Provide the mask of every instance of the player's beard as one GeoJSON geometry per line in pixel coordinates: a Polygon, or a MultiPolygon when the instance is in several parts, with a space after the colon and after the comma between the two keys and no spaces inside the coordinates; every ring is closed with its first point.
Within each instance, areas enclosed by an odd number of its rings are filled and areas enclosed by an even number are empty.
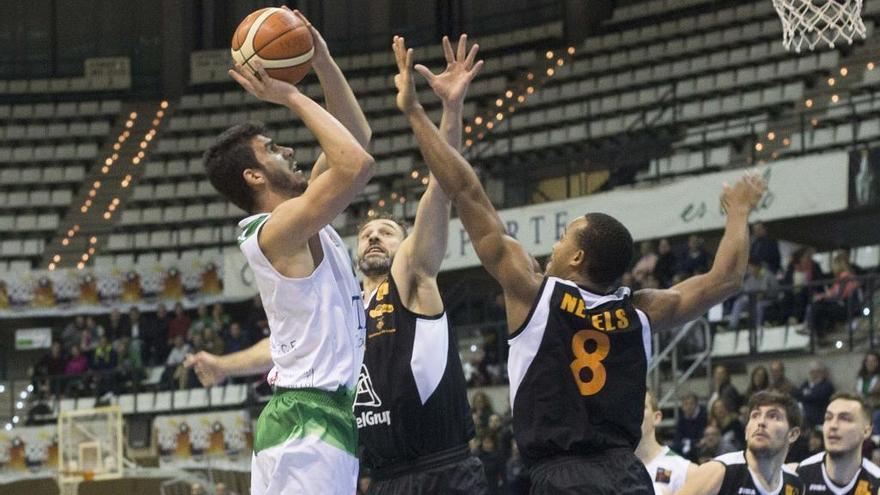
{"type": "Polygon", "coordinates": [[[759,459],[766,459],[771,458],[779,454],[785,447],[775,448],[769,446],[766,447],[748,447],[748,449],[753,455],[755,457],[759,459]]]}
{"type": "Polygon", "coordinates": [[[390,271],[393,259],[391,256],[384,256],[380,258],[373,256],[369,257],[363,256],[358,261],[358,267],[363,274],[368,277],[375,277],[387,275],[390,271]]]}
{"type": "Polygon", "coordinates": [[[301,195],[305,191],[307,184],[303,177],[292,171],[294,163],[291,158],[290,165],[291,169],[283,170],[266,170],[266,176],[271,188],[286,197],[295,197],[301,195]]]}
{"type": "MultiPolygon", "coordinates": [[[[852,450],[826,450],[827,455],[833,460],[838,461],[843,460],[852,455],[852,450]]],[[[855,448],[860,449],[861,445],[855,448]]]]}

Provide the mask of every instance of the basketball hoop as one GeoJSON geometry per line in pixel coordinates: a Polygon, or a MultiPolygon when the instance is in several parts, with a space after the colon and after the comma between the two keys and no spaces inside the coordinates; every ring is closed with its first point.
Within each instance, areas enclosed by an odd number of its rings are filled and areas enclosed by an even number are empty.
{"type": "Polygon", "coordinates": [[[856,37],[866,38],[866,28],[860,16],[863,0],[772,0],[783,25],[783,44],[787,50],[793,49],[799,53],[805,45],[810,50],[814,50],[817,45],[823,42],[833,49],[842,39],[851,44],[856,37]]]}

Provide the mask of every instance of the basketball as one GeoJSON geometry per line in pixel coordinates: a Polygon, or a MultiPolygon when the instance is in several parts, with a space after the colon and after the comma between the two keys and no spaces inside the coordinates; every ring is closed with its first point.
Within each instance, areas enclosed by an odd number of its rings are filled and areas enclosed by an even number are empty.
{"type": "Polygon", "coordinates": [[[290,11],[282,8],[264,8],[251,13],[238,26],[233,35],[231,51],[234,62],[253,70],[251,63],[258,59],[270,76],[296,85],[309,71],[314,50],[312,37],[308,27],[290,11]]]}

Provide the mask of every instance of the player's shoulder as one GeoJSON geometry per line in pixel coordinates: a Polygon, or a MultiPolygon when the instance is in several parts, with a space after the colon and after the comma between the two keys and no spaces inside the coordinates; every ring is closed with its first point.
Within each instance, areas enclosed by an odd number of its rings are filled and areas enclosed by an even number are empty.
{"type": "Polygon", "coordinates": [[[863,457],[862,462],[862,469],[872,477],[880,479],[880,466],[879,466],[868,459],[863,457]]]}
{"type": "Polygon", "coordinates": [[[715,457],[713,461],[723,464],[724,466],[728,466],[745,465],[746,461],[744,451],[737,451],[715,457]]]}
{"type": "Polygon", "coordinates": [[[816,465],[821,465],[824,459],[825,454],[824,450],[811,456],[805,459],[797,464],[797,470],[808,467],[816,465]]]}

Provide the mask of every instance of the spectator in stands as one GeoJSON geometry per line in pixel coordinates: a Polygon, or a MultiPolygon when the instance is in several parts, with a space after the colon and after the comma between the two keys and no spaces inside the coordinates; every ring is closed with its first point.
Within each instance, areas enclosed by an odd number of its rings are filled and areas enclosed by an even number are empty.
{"type": "Polygon", "coordinates": [[[260,340],[268,335],[268,325],[267,320],[260,296],[257,294],[252,300],[252,304],[243,320],[243,332],[250,342],[255,342],[260,340]]]}
{"type": "Polygon", "coordinates": [[[169,322],[168,331],[168,338],[169,346],[172,346],[178,335],[184,338],[188,338],[191,321],[189,317],[187,316],[181,303],[175,303],[175,313],[173,317],[169,322]]]}
{"type": "Polygon", "coordinates": [[[808,379],[804,381],[800,388],[796,391],[795,396],[801,403],[804,413],[804,418],[809,426],[820,426],[824,421],[824,414],[829,401],[835,390],[833,385],[828,378],[828,370],[821,361],[815,360],[810,363],[808,379]]]}
{"type": "Polygon", "coordinates": [[[658,245],[658,256],[654,268],[654,275],[659,282],[661,288],[667,288],[671,286],[672,279],[675,275],[677,266],[677,260],[670,243],[667,238],[662,238],[658,245]]]}
{"type": "Polygon", "coordinates": [[[224,354],[225,344],[223,340],[219,335],[222,325],[220,321],[214,321],[211,326],[205,329],[202,339],[202,346],[201,350],[208,352],[215,355],[220,355],[224,354]]]}
{"type": "Polygon", "coordinates": [[[710,257],[704,246],[704,239],[696,235],[690,235],[688,241],[688,249],[679,264],[678,271],[685,273],[689,276],[705,273],[709,270],[710,257]]]}
{"type": "Polygon", "coordinates": [[[144,363],[152,364],[159,354],[167,332],[159,327],[157,315],[146,314],[142,314],[136,306],[131,306],[129,313],[129,323],[131,328],[132,340],[139,340],[139,352],[144,363]]]}
{"type": "Polygon", "coordinates": [[[78,345],[71,346],[70,357],[65,366],[64,374],[68,376],[72,376],[85,374],[89,369],[88,359],[82,352],[78,345]]]}
{"type": "Polygon", "coordinates": [[[712,425],[708,425],[705,429],[702,437],[697,445],[698,453],[697,463],[702,464],[711,460],[720,455],[740,450],[721,435],[720,429],[716,426],[712,425]]]}
{"type": "Polygon", "coordinates": [[[768,389],[770,385],[769,376],[766,367],[760,365],[753,368],[750,378],[750,382],[744,398],[747,402],[751,396],[756,393],[768,389]]]}
{"type": "Polygon", "coordinates": [[[785,294],[783,301],[784,308],[783,315],[791,325],[804,320],[806,309],[814,293],[821,292],[821,288],[809,284],[824,279],[825,275],[817,263],[813,260],[814,250],[808,247],[797,249],[793,254],[782,281],[783,285],[791,287],[785,294]]]}
{"type": "Polygon", "coordinates": [[[114,345],[118,358],[118,365],[116,374],[118,379],[118,383],[125,383],[130,382],[135,383],[142,379],[144,375],[142,355],[138,347],[139,341],[132,340],[127,337],[115,341],[114,345]]]}
{"type": "Polygon", "coordinates": [[[221,303],[216,303],[212,306],[211,313],[211,318],[212,326],[220,325],[221,332],[226,329],[227,329],[230,323],[230,319],[229,315],[224,312],[224,309],[221,303]]]}
{"type": "Polygon", "coordinates": [[[114,373],[118,364],[118,357],[106,334],[100,337],[98,346],[94,350],[92,362],[92,369],[97,372],[95,379],[97,396],[101,397],[108,393],[116,393],[115,378],[114,373]]]}
{"type": "Polygon", "coordinates": [[[710,411],[709,424],[718,428],[724,441],[735,447],[736,450],[742,449],[745,445],[745,429],[739,418],[738,409],[733,411],[729,410],[723,400],[718,400],[713,403],[710,411]]]}
{"type": "Polygon", "coordinates": [[[857,376],[856,385],[856,393],[864,398],[873,411],[873,432],[875,435],[880,434],[880,417],[878,407],[880,404],[880,354],[876,351],[868,351],[865,356],[862,364],[857,376]]]}
{"type": "Polygon", "coordinates": [[[653,245],[650,241],[643,241],[640,246],[640,250],[641,256],[632,269],[632,274],[636,281],[642,284],[645,278],[646,277],[653,274],[658,260],[658,255],[655,253],[653,245]]]}
{"type": "Polygon", "coordinates": [[[127,319],[123,324],[123,328],[127,331],[127,335],[120,335],[116,338],[120,338],[124,336],[128,336],[133,340],[144,340],[144,319],[138,307],[134,305],[130,307],[127,319]]]}
{"type": "Polygon", "coordinates": [[[205,491],[201,484],[197,483],[192,483],[190,487],[190,495],[206,495],[205,491]]]}
{"type": "Polygon", "coordinates": [[[157,305],[157,310],[153,318],[147,320],[147,325],[154,328],[145,330],[146,335],[155,335],[155,342],[150,346],[151,350],[144,353],[145,361],[151,365],[161,364],[163,358],[167,355],[169,348],[168,341],[169,325],[171,318],[167,311],[167,307],[162,303],[157,305]]]}
{"type": "Polygon", "coordinates": [[[105,332],[111,341],[118,339],[125,335],[130,335],[130,329],[127,324],[123,319],[119,308],[113,307],[109,315],[107,325],[105,328],[105,332]]]}
{"type": "Polygon", "coordinates": [[[765,311],[776,302],[776,293],[778,286],[776,278],[770,271],[766,269],[755,259],[750,259],[746,275],[743,282],[742,291],[734,300],[729,318],[729,328],[737,331],[741,315],[744,309],[755,309],[754,317],[755,327],[759,329],[763,327],[765,311]]]}
{"type": "Polygon", "coordinates": [[[698,458],[698,452],[697,445],[702,437],[707,424],[707,414],[705,409],[698,403],[697,396],[691,392],[686,392],[681,397],[681,406],[676,425],[673,449],[685,457],[694,460],[698,458]]]}
{"type": "Polygon", "coordinates": [[[788,395],[795,395],[796,393],[797,387],[786,377],[784,364],[779,360],[774,360],[770,366],[770,390],[773,391],[788,395]]]}
{"type": "Polygon", "coordinates": [[[191,348],[185,341],[183,335],[175,335],[174,344],[166,360],[166,368],[163,373],[161,381],[167,389],[172,388],[173,384],[172,380],[176,379],[179,383],[186,374],[182,364],[187,354],[191,353],[191,348]]]}
{"type": "Polygon", "coordinates": [[[774,276],[781,271],[781,257],[778,243],[775,239],[771,239],[768,235],[765,224],[758,222],[752,227],[752,239],[749,258],[765,268],[774,276]]]}
{"type": "Polygon", "coordinates": [[[852,272],[855,276],[860,276],[864,275],[868,273],[865,269],[855,263],[851,255],[851,250],[848,248],[843,248],[836,250],[833,254],[833,259],[839,257],[848,261],[850,268],[852,272]]]}
{"type": "Polygon", "coordinates": [[[844,322],[850,317],[854,315],[859,305],[859,297],[858,290],[860,285],[858,279],[854,276],[848,259],[843,254],[838,254],[832,261],[832,269],[835,276],[835,282],[824,293],[814,296],[814,300],[808,309],[808,325],[811,331],[820,336],[826,334],[837,323],[844,322]]]}
{"type": "Polygon", "coordinates": [[[64,373],[67,362],[60,341],[53,341],[48,352],[34,367],[31,380],[35,387],[43,380],[48,378],[49,382],[49,391],[54,395],[61,393],[60,378],[64,373]]]}
{"type": "Polygon", "coordinates": [[[73,346],[80,344],[81,333],[86,327],[84,315],[77,315],[71,322],[66,325],[62,333],[61,338],[64,348],[69,349],[73,346]]]}
{"type": "Polygon", "coordinates": [[[196,317],[192,320],[189,331],[190,333],[190,339],[193,335],[202,333],[206,328],[210,327],[212,320],[211,316],[208,311],[207,306],[203,303],[198,303],[196,310],[196,317]]]}
{"type": "Polygon", "coordinates": [[[727,411],[737,411],[742,403],[742,399],[741,395],[736,388],[731,382],[728,369],[723,365],[717,365],[714,371],[714,387],[713,392],[708,401],[708,408],[710,412],[715,401],[720,400],[724,400],[727,411]]]}
{"type": "Polygon", "coordinates": [[[369,491],[372,480],[370,475],[365,473],[361,473],[359,477],[358,483],[358,487],[356,495],[366,495],[369,491]]]}
{"type": "Polygon", "coordinates": [[[220,482],[221,483],[216,483],[214,493],[214,495],[228,495],[228,492],[224,483],[220,482]]]}
{"type": "Polygon", "coordinates": [[[89,371],[89,365],[87,357],[83,353],[78,345],[72,345],[70,352],[70,356],[66,364],[64,373],[65,377],[66,389],[65,395],[70,395],[74,391],[81,391],[84,385],[81,377],[89,371]]]}
{"type": "Polygon", "coordinates": [[[814,428],[810,428],[809,433],[807,449],[808,447],[808,457],[819,453],[824,450],[824,442],[822,430],[814,428]]]}
{"type": "Polygon", "coordinates": [[[77,344],[84,353],[89,353],[97,346],[99,338],[98,334],[94,330],[90,330],[88,327],[80,331],[80,338],[77,344]]]}
{"type": "Polygon", "coordinates": [[[240,351],[248,347],[250,344],[242,333],[241,326],[238,322],[232,322],[229,327],[229,333],[225,339],[225,347],[226,353],[231,353],[240,351]]]}
{"type": "Polygon", "coordinates": [[[471,402],[471,410],[474,417],[475,425],[479,428],[483,428],[487,427],[489,418],[494,412],[490,401],[487,394],[481,391],[477,391],[472,397],[471,402]]]}

